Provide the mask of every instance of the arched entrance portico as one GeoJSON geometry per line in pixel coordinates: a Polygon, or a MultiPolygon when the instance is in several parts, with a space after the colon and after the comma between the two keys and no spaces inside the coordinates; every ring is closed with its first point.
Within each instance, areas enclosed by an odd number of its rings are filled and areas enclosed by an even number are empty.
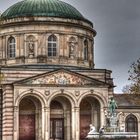
{"type": "Polygon", "coordinates": [[[72,128],[71,121],[71,106],[70,102],[67,98],[60,96],[61,97],[56,97],[51,101],[50,106],[50,140],[71,140],[72,138],[71,134],[72,132],[71,133],[72,128]]]}
{"type": "Polygon", "coordinates": [[[39,140],[41,136],[41,131],[42,114],[41,105],[40,101],[36,98],[31,96],[26,96],[28,97],[24,97],[20,102],[19,107],[19,140],[39,140]]]}
{"type": "Polygon", "coordinates": [[[100,104],[98,100],[96,98],[92,97],[86,97],[83,99],[82,100],[80,104],[80,140],[84,140],[85,139],[87,135],[90,130],[90,129],[89,125],[92,124],[94,125],[98,132],[100,125],[100,104]]]}

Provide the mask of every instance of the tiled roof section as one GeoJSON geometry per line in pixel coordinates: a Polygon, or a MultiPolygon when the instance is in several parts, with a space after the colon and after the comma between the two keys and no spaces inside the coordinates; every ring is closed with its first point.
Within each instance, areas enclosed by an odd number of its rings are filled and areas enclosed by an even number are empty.
{"type": "Polygon", "coordinates": [[[140,95],[138,94],[114,94],[114,98],[116,101],[119,108],[140,108],[140,95]]]}
{"type": "Polygon", "coordinates": [[[72,6],[71,5],[59,0],[24,0],[22,1],[17,3],[7,9],[1,16],[4,19],[9,19],[19,17],[28,17],[37,16],[56,17],[65,18],[81,20],[86,20],[83,16],[77,9],[72,6]]]}

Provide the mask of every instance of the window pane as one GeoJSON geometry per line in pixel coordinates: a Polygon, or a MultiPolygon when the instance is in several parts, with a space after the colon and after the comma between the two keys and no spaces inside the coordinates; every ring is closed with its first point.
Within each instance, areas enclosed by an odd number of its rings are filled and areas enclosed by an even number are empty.
{"type": "Polygon", "coordinates": [[[51,44],[54,45],[52,46],[56,48],[56,43],[51,44]]]}
{"type": "Polygon", "coordinates": [[[52,51],[52,48],[48,48],[48,52],[52,51]]]}
{"type": "Polygon", "coordinates": [[[48,43],[48,47],[51,47],[51,43],[48,43]]]}
{"type": "Polygon", "coordinates": [[[52,53],[50,52],[48,52],[48,56],[52,56],[52,53]]]}
{"type": "Polygon", "coordinates": [[[56,52],[56,48],[51,49],[54,51],[52,52],[56,52]]]}
{"type": "Polygon", "coordinates": [[[56,56],[56,52],[53,52],[53,56],[56,56]]]}

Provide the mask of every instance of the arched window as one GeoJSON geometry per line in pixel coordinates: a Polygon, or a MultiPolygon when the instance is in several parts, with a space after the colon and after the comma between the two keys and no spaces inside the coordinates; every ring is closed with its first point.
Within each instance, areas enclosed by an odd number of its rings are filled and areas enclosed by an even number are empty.
{"type": "Polygon", "coordinates": [[[137,119],[134,115],[130,114],[132,115],[127,116],[125,123],[126,123],[126,132],[137,132],[138,130],[138,123],[137,119]]]}
{"type": "Polygon", "coordinates": [[[48,56],[51,57],[52,55],[52,57],[57,55],[57,40],[56,36],[52,35],[48,37],[48,56]]]}
{"type": "Polygon", "coordinates": [[[84,60],[88,60],[88,41],[86,39],[84,42],[84,60]]]}
{"type": "Polygon", "coordinates": [[[15,38],[14,37],[10,37],[8,40],[7,54],[8,58],[15,58],[16,54],[15,53],[15,47],[16,43],[15,42],[15,38]]]}

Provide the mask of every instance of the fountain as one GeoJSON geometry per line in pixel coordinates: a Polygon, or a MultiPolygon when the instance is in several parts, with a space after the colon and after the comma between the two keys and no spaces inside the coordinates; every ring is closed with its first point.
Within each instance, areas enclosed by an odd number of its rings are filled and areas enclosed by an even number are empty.
{"type": "Polygon", "coordinates": [[[125,126],[120,123],[119,116],[120,114],[121,116],[122,112],[118,113],[116,113],[117,104],[116,103],[113,97],[112,97],[109,103],[108,109],[104,111],[104,115],[105,115],[106,122],[104,126],[100,128],[99,132],[95,131],[95,127],[91,124],[90,125],[90,131],[87,136],[86,138],[90,140],[109,140],[107,139],[114,140],[112,139],[119,140],[127,140],[125,139],[133,140],[137,140],[138,135],[137,132],[125,132],[125,126]]]}

